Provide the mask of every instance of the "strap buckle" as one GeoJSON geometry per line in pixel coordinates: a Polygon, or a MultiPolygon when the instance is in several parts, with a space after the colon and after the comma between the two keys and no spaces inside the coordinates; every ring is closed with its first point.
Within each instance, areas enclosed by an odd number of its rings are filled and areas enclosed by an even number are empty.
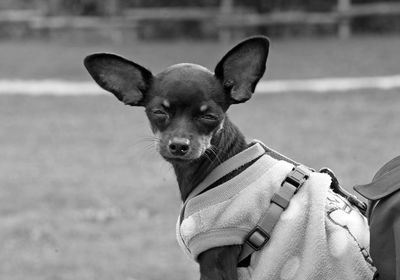
{"type": "Polygon", "coordinates": [[[285,183],[288,183],[294,187],[295,187],[295,194],[309,177],[310,171],[306,166],[300,165],[295,167],[294,167],[291,172],[290,172],[282,183],[282,187],[285,183]]]}
{"type": "Polygon", "coordinates": [[[258,225],[252,229],[249,233],[245,239],[245,243],[249,245],[253,250],[258,251],[263,248],[265,244],[269,241],[270,237],[270,234],[269,234],[260,227],[258,225]]]}

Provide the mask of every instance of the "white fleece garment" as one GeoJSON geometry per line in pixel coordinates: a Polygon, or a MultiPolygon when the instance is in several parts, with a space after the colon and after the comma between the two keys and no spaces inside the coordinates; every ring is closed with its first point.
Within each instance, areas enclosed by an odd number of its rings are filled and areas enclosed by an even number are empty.
{"type": "MultiPolygon", "coordinates": [[[[289,206],[282,214],[272,233],[271,239],[263,249],[252,254],[250,266],[246,268],[238,268],[239,279],[265,280],[270,279],[295,280],[293,279],[321,280],[325,279],[360,280],[372,279],[375,269],[371,264],[369,253],[369,229],[366,219],[344,199],[330,190],[331,179],[328,175],[314,172],[299,191],[291,200],[289,206]]],[[[177,238],[180,245],[195,260],[200,253],[214,247],[238,244],[242,244],[246,235],[250,232],[268,208],[273,194],[279,189],[282,182],[294,166],[284,161],[278,161],[267,155],[264,155],[250,167],[232,179],[217,187],[190,199],[185,205],[177,224],[177,238]]]]}

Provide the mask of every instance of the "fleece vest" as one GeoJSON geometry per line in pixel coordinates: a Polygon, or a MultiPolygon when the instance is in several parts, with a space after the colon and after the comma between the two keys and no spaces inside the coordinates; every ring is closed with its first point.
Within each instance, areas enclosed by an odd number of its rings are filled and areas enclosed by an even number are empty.
{"type": "MultiPolygon", "coordinates": [[[[282,214],[272,233],[270,240],[263,249],[252,254],[250,266],[238,268],[239,279],[265,280],[270,279],[313,279],[317,280],[332,279],[361,280],[372,279],[375,271],[369,252],[369,230],[366,218],[354,207],[343,198],[330,190],[331,178],[325,174],[314,172],[290,202],[289,206],[282,214]]],[[[286,161],[279,161],[264,153],[253,164],[238,175],[218,186],[190,198],[184,205],[177,223],[177,240],[183,250],[195,261],[200,253],[215,247],[243,244],[246,235],[251,231],[268,208],[272,197],[294,166],[286,161]]],[[[246,153],[253,153],[264,148],[258,143],[236,156],[238,159],[245,158],[246,153]]]]}

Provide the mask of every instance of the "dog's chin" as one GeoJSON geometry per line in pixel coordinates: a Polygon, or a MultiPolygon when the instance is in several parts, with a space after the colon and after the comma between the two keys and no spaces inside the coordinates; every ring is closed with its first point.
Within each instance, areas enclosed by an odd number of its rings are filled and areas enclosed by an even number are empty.
{"type": "Polygon", "coordinates": [[[200,157],[181,156],[174,156],[166,155],[162,155],[163,158],[167,161],[173,164],[189,164],[199,159],[200,157]]]}
{"type": "Polygon", "coordinates": [[[203,153],[197,152],[199,153],[193,153],[192,151],[192,153],[180,156],[170,155],[172,154],[166,153],[160,153],[163,158],[167,161],[173,164],[180,164],[184,165],[185,164],[189,164],[194,162],[202,158],[203,153]]]}

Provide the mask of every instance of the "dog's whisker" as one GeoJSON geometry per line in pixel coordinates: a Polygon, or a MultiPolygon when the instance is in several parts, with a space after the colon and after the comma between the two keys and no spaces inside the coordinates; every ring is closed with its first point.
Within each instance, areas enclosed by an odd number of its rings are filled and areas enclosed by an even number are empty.
{"type": "Polygon", "coordinates": [[[222,162],[218,154],[218,151],[216,146],[212,145],[209,150],[212,152],[215,158],[214,160],[216,160],[220,165],[222,162]]]}
{"type": "Polygon", "coordinates": [[[205,158],[209,161],[211,162],[209,163],[213,163],[213,159],[206,153],[208,152],[206,152],[203,154],[205,158]]]}
{"type": "Polygon", "coordinates": [[[149,143],[149,142],[153,144],[153,145],[159,143],[160,141],[160,139],[156,137],[148,136],[146,137],[142,137],[142,138],[138,140],[133,143],[135,145],[139,145],[143,143],[149,143]]]}
{"type": "Polygon", "coordinates": [[[154,146],[151,142],[151,144],[149,144],[143,147],[143,150],[146,151],[154,151],[154,146]]]}
{"type": "Polygon", "coordinates": [[[205,150],[205,152],[201,154],[200,159],[204,158],[206,159],[212,164],[214,160],[210,157],[209,153],[211,153],[210,149],[206,149],[208,150],[205,150]]]}
{"type": "Polygon", "coordinates": [[[158,137],[152,136],[145,136],[140,139],[132,144],[130,148],[132,148],[132,154],[138,156],[143,157],[144,155],[157,156],[158,154],[156,150],[156,146],[159,144],[160,140],[158,137]],[[136,148],[139,146],[141,148],[136,148]]]}

